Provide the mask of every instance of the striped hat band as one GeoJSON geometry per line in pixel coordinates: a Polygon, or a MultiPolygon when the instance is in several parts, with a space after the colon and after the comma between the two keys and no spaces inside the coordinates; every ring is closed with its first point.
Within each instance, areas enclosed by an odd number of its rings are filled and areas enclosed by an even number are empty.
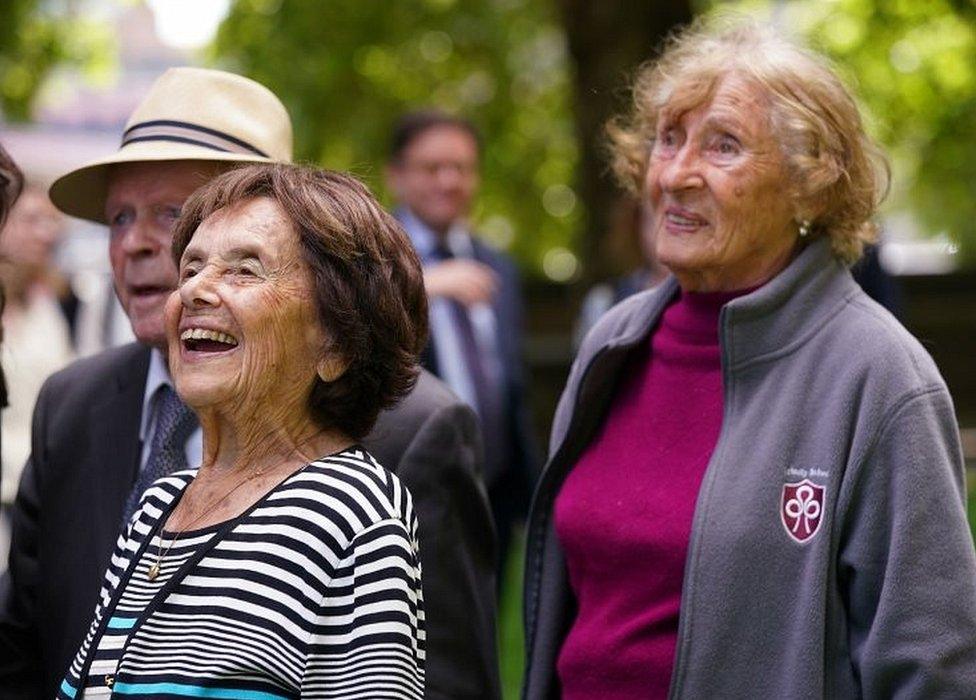
{"type": "Polygon", "coordinates": [[[221,152],[270,157],[266,153],[243,140],[221,131],[187,122],[171,120],[154,120],[137,123],[128,128],[123,135],[121,147],[134,143],[150,141],[166,141],[190,144],[221,152]]]}

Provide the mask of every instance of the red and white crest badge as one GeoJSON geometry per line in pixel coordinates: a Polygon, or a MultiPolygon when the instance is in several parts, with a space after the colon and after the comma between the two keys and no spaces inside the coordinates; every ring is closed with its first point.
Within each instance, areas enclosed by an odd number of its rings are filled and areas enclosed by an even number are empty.
{"type": "Polygon", "coordinates": [[[798,543],[804,543],[808,541],[819,531],[825,506],[825,488],[805,479],[799,482],[784,484],[782,493],[780,513],[782,522],[789,536],[798,543]]]}

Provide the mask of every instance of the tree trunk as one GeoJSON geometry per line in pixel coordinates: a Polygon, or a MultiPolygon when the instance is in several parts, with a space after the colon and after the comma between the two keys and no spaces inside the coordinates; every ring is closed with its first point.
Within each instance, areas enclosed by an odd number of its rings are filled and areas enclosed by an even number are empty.
{"type": "Polygon", "coordinates": [[[585,284],[620,272],[619,263],[609,259],[603,244],[612,224],[613,210],[620,200],[621,192],[609,172],[604,127],[608,119],[628,108],[628,87],[637,67],[659,49],[662,39],[678,25],[689,22],[692,17],[691,0],[669,0],[662,2],[602,2],[591,0],[558,0],[575,74],[575,107],[580,155],[577,189],[586,207],[587,217],[579,250],[586,265],[585,284]]]}

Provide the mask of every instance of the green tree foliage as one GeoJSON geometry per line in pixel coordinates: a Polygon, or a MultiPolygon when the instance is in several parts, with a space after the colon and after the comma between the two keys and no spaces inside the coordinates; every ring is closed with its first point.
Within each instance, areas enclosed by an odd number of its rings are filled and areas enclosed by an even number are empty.
{"type": "Polygon", "coordinates": [[[29,119],[34,98],[51,70],[61,64],[73,64],[86,68],[101,64],[108,60],[110,40],[103,24],[83,19],[73,11],[73,4],[68,0],[3,0],[0,5],[0,104],[7,119],[21,121],[29,119]]]}
{"type": "Polygon", "coordinates": [[[643,264],[637,227],[630,200],[609,172],[605,125],[613,116],[630,110],[629,86],[638,66],[652,56],[664,37],[676,27],[693,19],[690,0],[658,0],[654,2],[594,2],[590,0],[557,0],[568,39],[574,72],[575,93],[574,114],[580,151],[579,170],[577,174],[578,190],[586,206],[587,215],[582,230],[580,253],[586,263],[585,274],[581,281],[585,284],[619,275],[643,264]]]}
{"type": "Polygon", "coordinates": [[[294,118],[297,158],[352,171],[381,192],[392,121],[404,110],[433,105],[471,118],[485,135],[482,185],[474,220],[486,236],[515,253],[530,271],[546,270],[558,277],[572,272],[576,261],[566,250],[580,221],[581,207],[573,188],[577,151],[570,101],[570,81],[564,35],[551,4],[532,0],[422,0],[335,2],[312,0],[237,0],[217,34],[213,58],[219,66],[243,73],[269,86],[285,103],[294,118]]]}
{"type": "Polygon", "coordinates": [[[894,178],[890,209],[912,209],[928,233],[945,232],[958,242],[968,264],[976,262],[976,94],[976,1],[967,0],[789,0],[780,3],[758,2],[721,3],[721,9],[737,6],[744,9],[771,11],[779,24],[800,34],[815,47],[833,58],[843,76],[864,102],[873,134],[886,146],[893,163],[894,178]]]}

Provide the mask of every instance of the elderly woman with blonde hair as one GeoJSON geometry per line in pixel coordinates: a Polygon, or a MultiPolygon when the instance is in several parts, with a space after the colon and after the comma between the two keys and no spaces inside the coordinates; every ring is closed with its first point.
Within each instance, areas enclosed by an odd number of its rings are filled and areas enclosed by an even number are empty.
{"type": "Polygon", "coordinates": [[[672,275],[656,289],[632,297],[605,314],[583,342],[555,416],[548,464],[537,489],[528,530],[525,605],[528,656],[526,698],[735,698],[974,697],[976,690],[976,558],[966,522],[962,455],[950,395],[931,358],[894,318],[859,289],[847,269],[876,233],[871,219],[888,185],[887,161],[866,134],[855,101],[825,60],[756,25],[740,24],[713,29],[700,24],[678,35],[636,79],[633,115],[610,124],[616,170],[653,208],[657,256],[672,275]]]}

